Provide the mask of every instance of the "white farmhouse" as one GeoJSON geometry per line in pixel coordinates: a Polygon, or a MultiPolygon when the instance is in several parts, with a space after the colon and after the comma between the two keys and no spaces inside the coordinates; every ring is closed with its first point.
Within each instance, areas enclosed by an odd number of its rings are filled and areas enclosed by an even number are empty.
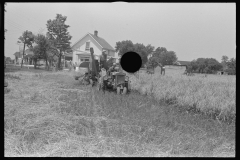
{"type": "Polygon", "coordinates": [[[117,53],[116,53],[114,48],[102,38],[98,36],[98,31],[94,31],[94,34],[88,33],[85,35],[72,46],[73,53],[72,54],[72,59],[73,63],[81,64],[82,62],[86,62],[90,61],[91,56],[90,52],[90,48],[91,46],[94,50],[94,54],[95,56],[99,61],[99,56],[101,55],[103,51],[107,51],[106,52],[108,56],[107,57],[108,59],[113,58],[116,60],[118,57],[117,53]]]}

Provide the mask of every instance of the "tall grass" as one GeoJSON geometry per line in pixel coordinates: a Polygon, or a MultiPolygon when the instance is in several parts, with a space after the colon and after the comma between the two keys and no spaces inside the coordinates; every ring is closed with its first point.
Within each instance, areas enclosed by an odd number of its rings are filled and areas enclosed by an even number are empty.
{"type": "Polygon", "coordinates": [[[132,89],[138,91],[144,95],[149,95],[153,96],[157,100],[162,101],[179,106],[188,110],[194,110],[206,114],[211,115],[215,118],[226,121],[231,121],[236,115],[236,76],[209,75],[206,77],[200,74],[196,74],[195,76],[188,76],[182,75],[183,70],[166,69],[166,75],[164,76],[157,72],[153,75],[148,75],[145,73],[141,73],[137,76],[130,75],[131,85],[132,89]]]}
{"type": "Polygon", "coordinates": [[[74,74],[84,74],[80,72],[47,72],[31,73],[23,71],[13,73],[13,75],[21,79],[8,78],[10,92],[4,95],[4,144],[5,156],[50,157],[67,157],[72,156],[77,157],[92,156],[96,157],[103,156],[151,156],[155,157],[168,156],[219,156],[219,153],[223,153],[223,156],[234,156],[234,142],[235,129],[234,125],[228,125],[216,123],[210,120],[188,114],[184,112],[180,113],[170,106],[161,105],[156,101],[144,96],[134,93],[120,96],[109,92],[103,93],[96,90],[90,86],[79,85],[74,79],[74,74]]]}

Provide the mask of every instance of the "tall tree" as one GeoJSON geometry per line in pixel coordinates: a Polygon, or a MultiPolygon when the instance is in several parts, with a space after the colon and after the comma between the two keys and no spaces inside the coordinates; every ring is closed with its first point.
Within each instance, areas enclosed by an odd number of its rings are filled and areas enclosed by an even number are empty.
{"type": "Polygon", "coordinates": [[[22,35],[23,36],[21,36],[17,39],[21,40],[17,42],[19,43],[23,43],[24,45],[23,52],[23,56],[21,64],[21,69],[23,64],[23,59],[25,55],[25,46],[27,45],[28,48],[32,48],[32,45],[34,41],[34,36],[31,31],[24,31],[22,35]]]}
{"type": "Polygon", "coordinates": [[[61,14],[57,14],[56,18],[52,20],[48,20],[47,22],[47,26],[48,32],[47,31],[48,37],[49,39],[55,48],[56,52],[57,50],[58,62],[58,69],[62,68],[61,67],[61,61],[63,53],[68,53],[72,51],[70,44],[70,39],[71,41],[72,35],[71,37],[68,31],[67,31],[70,26],[65,24],[65,22],[67,18],[66,16],[62,16],[61,14]]]}
{"type": "Polygon", "coordinates": [[[117,42],[116,41],[115,51],[118,52],[119,56],[121,56],[127,52],[134,51],[134,45],[132,41],[130,40],[126,40],[124,41],[119,42],[121,41],[117,42]]]}

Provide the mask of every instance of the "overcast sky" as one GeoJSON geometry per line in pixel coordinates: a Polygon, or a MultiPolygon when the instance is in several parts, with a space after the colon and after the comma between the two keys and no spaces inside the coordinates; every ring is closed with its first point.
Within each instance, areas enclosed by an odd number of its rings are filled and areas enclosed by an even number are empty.
{"type": "Polygon", "coordinates": [[[88,32],[93,33],[97,30],[99,36],[105,39],[111,46],[115,48],[116,42],[124,40],[130,40],[134,43],[142,43],[145,45],[150,44],[155,47],[164,47],[170,51],[175,51],[179,61],[191,61],[198,58],[214,58],[221,62],[222,55],[227,55],[229,58],[236,57],[236,3],[132,3],[116,2],[114,3],[6,3],[5,22],[5,27],[8,31],[5,35],[5,56],[14,58],[13,54],[19,50],[19,45],[16,44],[23,31],[28,30],[34,33],[41,33],[46,34],[47,30],[46,25],[48,19],[55,19],[57,13],[67,17],[66,24],[70,26],[68,30],[72,37],[71,44],[73,44],[88,32]]]}

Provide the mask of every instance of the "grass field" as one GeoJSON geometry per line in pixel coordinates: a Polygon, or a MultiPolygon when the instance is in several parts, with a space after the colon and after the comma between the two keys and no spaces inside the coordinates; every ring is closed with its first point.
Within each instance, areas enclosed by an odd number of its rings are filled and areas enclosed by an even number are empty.
{"type": "Polygon", "coordinates": [[[229,124],[221,123],[204,115],[187,113],[163,102],[159,102],[153,97],[143,96],[136,92],[126,95],[120,96],[113,93],[103,93],[98,91],[90,86],[81,86],[73,79],[74,72],[49,72],[41,70],[19,70],[15,68],[7,68],[5,73],[9,91],[4,96],[4,153],[6,157],[17,157],[21,156],[34,157],[76,157],[87,156],[102,157],[110,157],[120,156],[125,157],[136,156],[141,157],[143,156],[156,157],[206,156],[235,157],[235,123],[229,124]]]}
{"type": "Polygon", "coordinates": [[[230,123],[235,122],[236,114],[236,76],[220,75],[208,75],[205,78],[204,74],[195,74],[195,76],[190,76],[182,75],[184,70],[171,69],[167,69],[165,76],[160,75],[158,69],[154,75],[149,75],[145,73],[141,73],[137,76],[131,76],[132,86],[133,89],[138,91],[144,95],[149,95],[155,97],[155,99],[183,108],[187,110],[191,110],[195,112],[200,112],[207,115],[211,116],[216,119],[230,123]]]}

